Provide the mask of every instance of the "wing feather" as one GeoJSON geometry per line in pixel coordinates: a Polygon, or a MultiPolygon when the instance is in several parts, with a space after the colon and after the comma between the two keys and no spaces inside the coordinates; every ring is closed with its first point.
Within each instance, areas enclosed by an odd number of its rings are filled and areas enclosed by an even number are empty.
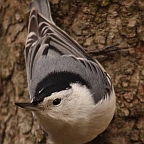
{"type": "Polygon", "coordinates": [[[29,17],[28,34],[25,49],[25,57],[26,61],[27,73],[29,88],[31,99],[35,98],[35,92],[37,87],[40,83],[44,83],[45,78],[48,78],[48,75],[52,75],[53,73],[57,73],[61,72],[69,74],[74,74],[80,78],[84,78],[84,81],[89,85],[92,92],[95,103],[96,103],[103,98],[108,94],[109,95],[112,88],[110,78],[101,65],[97,61],[89,60],[89,58],[85,52],[82,46],[81,46],[72,38],[65,32],[56,26],[52,19],[49,4],[47,0],[34,0],[29,7],[29,17]]]}

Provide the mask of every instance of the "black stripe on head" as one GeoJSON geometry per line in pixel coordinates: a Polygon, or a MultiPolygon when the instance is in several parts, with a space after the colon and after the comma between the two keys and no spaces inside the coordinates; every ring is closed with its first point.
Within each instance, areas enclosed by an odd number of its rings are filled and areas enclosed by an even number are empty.
{"type": "Polygon", "coordinates": [[[64,90],[68,88],[71,88],[70,84],[73,83],[79,83],[88,87],[89,89],[90,87],[90,86],[88,82],[83,79],[80,75],[69,72],[53,72],[46,76],[43,80],[38,83],[36,89],[33,102],[34,103],[36,104],[43,101],[44,98],[50,96],[52,93],[57,92],[64,90]]]}

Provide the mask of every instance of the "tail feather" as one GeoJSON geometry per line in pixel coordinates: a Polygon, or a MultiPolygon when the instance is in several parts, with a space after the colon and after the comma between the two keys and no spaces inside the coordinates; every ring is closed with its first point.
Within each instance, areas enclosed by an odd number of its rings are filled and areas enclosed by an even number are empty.
{"type": "Polygon", "coordinates": [[[29,34],[31,32],[36,32],[34,33],[38,36],[39,35],[38,32],[39,34],[38,29],[38,24],[37,15],[37,11],[36,10],[32,10],[29,14],[29,23],[28,30],[29,34]]]}
{"type": "Polygon", "coordinates": [[[35,0],[29,4],[28,9],[30,11],[33,9],[37,10],[37,12],[51,22],[54,23],[51,15],[51,12],[49,0],[35,0]]]}

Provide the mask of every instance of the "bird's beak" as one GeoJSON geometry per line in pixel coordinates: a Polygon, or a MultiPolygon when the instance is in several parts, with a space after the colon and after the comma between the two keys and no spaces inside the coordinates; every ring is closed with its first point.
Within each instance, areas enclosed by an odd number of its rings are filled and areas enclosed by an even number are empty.
{"type": "Polygon", "coordinates": [[[32,111],[38,111],[43,110],[43,108],[33,104],[34,103],[16,103],[14,104],[22,108],[32,111]]]}

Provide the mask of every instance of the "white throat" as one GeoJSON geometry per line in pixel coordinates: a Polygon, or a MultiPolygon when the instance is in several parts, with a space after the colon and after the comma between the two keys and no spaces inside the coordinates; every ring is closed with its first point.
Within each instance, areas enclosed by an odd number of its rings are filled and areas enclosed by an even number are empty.
{"type": "Polygon", "coordinates": [[[69,89],[54,93],[50,96],[46,98],[42,104],[43,105],[47,108],[43,111],[38,112],[34,112],[42,128],[48,133],[50,141],[50,144],[80,144],[85,143],[93,139],[94,138],[106,128],[110,122],[113,116],[115,107],[114,102],[115,104],[115,100],[113,97],[114,93],[108,100],[101,100],[99,103],[95,104],[92,95],[88,89],[88,88],[77,83],[73,84],[71,84],[72,89],[69,89]],[[58,97],[62,99],[62,101],[60,105],[54,106],[51,105],[53,99],[57,98],[58,97]]]}

